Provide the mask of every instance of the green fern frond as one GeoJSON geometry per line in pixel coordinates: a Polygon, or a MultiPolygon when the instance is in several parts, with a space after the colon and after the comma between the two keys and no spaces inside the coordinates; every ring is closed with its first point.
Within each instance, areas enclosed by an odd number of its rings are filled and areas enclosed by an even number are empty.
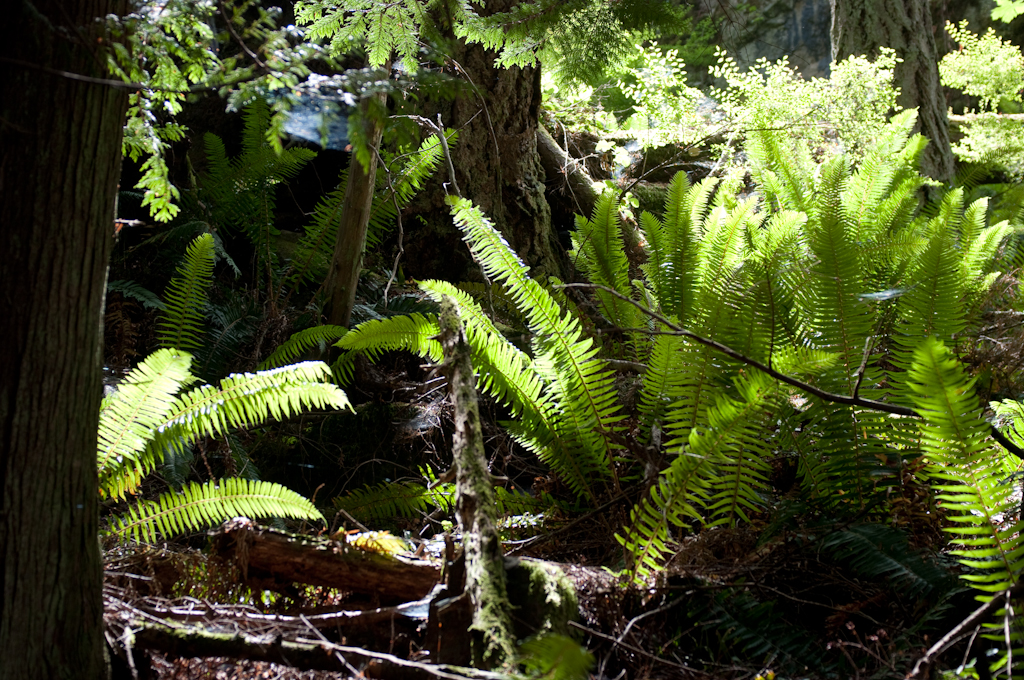
{"type": "Polygon", "coordinates": [[[748,592],[740,591],[729,595],[716,595],[708,611],[704,616],[708,620],[718,622],[714,626],[729,647],[741,649],[746,657],[761,663],[792,669],[794,673],[802,673],[820,666],[824,656],[821,649],[815,644],[816,636],[798,626],[786,623],[780,614],[774,611],[774,602],[758,602],[748,592]]]}
{"type": "Polygon", "coordinates": [[[567,636],[555,634],[546,634],[526,640],[519,648],[520,658],[530,678],[543,678],[547,680],[585,680],[590,676],[588,672],[594,663],[593,654],[580,645],[577,641],[567,636]]]}
{"type": "Polygon", "coordinates": [[[97,467],[101,494],[118,499],[136,488],[142,477],[152,470],[154,463],[151,457],[143,455],[152,438],[152,432],[165,423],[174,406],[175,396],[182,387],[193,380],[190,372],[191,356],[187,353],[161,348],[149,356],[127,375],[113,395],[105,400],[100,413],[97,452],[97,467]]]}
{"type": "Polygon", "coordinates": [[[770,400],[774,387],[773,382],[762,374],[754,374],[736,381],[740,399],[734,400],[722,394],[708,415],[708,426],[706,430],[693,430],[690,435],[690,450],[697,455],[717,460],[709,482],[707,509],[710,520],[708,527],[726,524],[735,525],[740,521],[750,523],[749,513],[761,511],[764,507],[767,488],[767,478],[770,472],[769,455],[763,436],[764,424],[770,412],[770,400]]]}
{"type": "Polygon", "coordinates": [[[129,509],[127,513],[114,519],[111,528],[111,533],[140,542],[155,543],[159,536],[171,537],[206,528],[237,516],[257,518],[282,517],[324,522],[323,516],[306,498],[280,485],[267,482],[233,478],[228,478],[203,484],[191,483],[180,491],[162,494],[156,501],[141,501],[129,509]]]}
{"type": "Polygon", "coordinates": [[[165,304],[158,296],[134,281],[126,280],[116,280],[107,282],[107,292],[118,292],[127,298],[132,298],[142,303],[147,309],[164,310],[165,304]]]}
{"type": "Polygon", "coordinates": [[[343,391],[334,385],[322,381],[329,373],[328,367],[321,362],[304,362],[255,373],[233,374],[221,380],[218,386],[204,385],[185,392],[176,399],[172,409],[154,431],[148,451],[154,455],[165,449],[181,451],[185,444],[205,436],[212,437],[225,434],[229,429],[250,427],[261,424],[271,417],[281,421],[309,408],[352,408],[343,391]]]}
{"type": "Polygon", "coordinates": [[[447,512],[452,510],[454,505],[454,486],[450,484],[441,485],[432,490],[423,484],[414,482],[386,482],[378,485],[369,485],[333,499],[333,504],[337,510],[344,510],[353,516],[356,520],[377,525],[393,522],[397,518],[418,518],[438,507],[447,512]]]}
{"type": "MultiPolygon", "coordinates": [[[[628,298],[633,294],[629,278],[629,263],[626,257],[621,234],[618,214],[619,206],[615,192],[605,192],[597,201],[591,219],[576,216],[576,229],[572,236],[573,248],[568,257],[576,263],[577,268],[586,274],[590,282],[607,287],[628,298]]],[[[635,306],[603,290],[597,290],[596,294],[606,317],[614,326],[627,329],[639,327],[641,321],[640,314],[635,306]]]]}
{"type": "Polygon", "coordinates": [[[691,527],[691,522],[703,523],[703,518],[699,510],[704,507],[710,494],[707,471],[719,461],[684,449],[674,459],[670,467],[663,472],[647,496],[631,510],[629,528],[614,537],[632,557],[632,579],[638,583],[645,581],[652,573],[660,570],[662,558],[669,552],[670,533],[673,527],[686,529],[691,527]]]}
{"type": "MultiPolygon", "coordinates": [[[[422,142],[418,150],[398,161],[389,154],[385,156],[385,161],[378,169],[367,228],[365,248],[373,248],[380,244],[396,223],[398,212],[407,206],[434,172],[443,158],[442,150],[436,135],[431,135],[422,142]],[[388,181],[388,167],[393,167],[388,181]]],[[[320,199],[314,210],[311,224],[307,225],[297,247],[287,285],[291,288],[303,283],[319,282],[325,275],[333,253],[339,221],[347,187],[348,175],[347,169],[341,172],[338,186],[320,199]]],[[[457,142],[458,136],[456,131],[445,131],[446,140],[451,147],[457,142]]]]}
{"type": "Polygon", "coordinates": [[[859,576],[873,580],[886,579],[892,588],[915,598],[924,598],[934,593],[947,591],[950,586],[951,575],[948,570],[933,560],[925,560],[920,553],[911,548],[904,533],[891,527],[879,524],[859,524],[830,533],[821,540],[821,548],[839,564],[850,569],[859,576]]]}
{"type": "Polygon", "coordinates": [[[1010,473],[1006,454],[988,442],[989,427],[980,416],[980,405],[972,387],[973,382],[941,342],[932,337],[923,341],[917,350],[909,373],[917,411],[922,415],[921,436],[922,449],[929,460],[939,499],[952,525],[946,528],[956,549],[951,551],[968,570],[962,577],[984,593],[999,593],[1014,584],[1024,570],[1024,526],[1019,522],[1006,526],[1000,515],[1011,508],[1013,486],[1007,483],[1010,473]]]}
{"type": "Polygon", "coordinates": [[[188,247],[182,262],[178,268],[178,275],[170,281],[164,295],[166,308],[157,323],[159,345],[164,348],[193,351],[201,347],[200,339],[204,331],[205,309],[208,291],[213,279],[214,257],[214,243],[212,234],[203,234],[195,239],[188,247]]]}
{"type": "Polygon", "coordinates": [[[649,214],[642,214],[640,226],[648,245],[648,262],[641,266],[662,311],[681,319],[689,318],[693,292],[696,286],[697,241],[700,236],[700,226],[704,221],[709,201],[719,181],[714,178],[707,178],[695,186],[690,186],[685,172],[678,172],[671,180],[665,202],[664,222],[649,214]]]}
{"type": "Polygon", "coordinates": [[[335,345],[343,350],[351,352],[363,352],[373,360],[386,351],[406,350],[437,363],[442,359],[441,345],[436,338],[440,330],[433,315],[426,316],[415,313],[410,315],[369,321],[359,325],[341,338],[335,345]]]}
{"type": "MultiPolygon", "coordinates": [[[[526,318],[533,337],[535,370],[547,383],[547,390],[553,403],[557,403],[562,421],[558,435],[572,442],[572,465],[588,472],[586,487],[574,490],[582,494],[590,494],[591,483],[600,481],[611,473],[614,447],[603,433],[615,431],[618,419],[613,374],[597,357],[597,349],[591,340],[583,337],[579,321],[571,315],[564,313],[549,293],[528,276],[526,267],[481,212],[466,199],[448,197],[455,221],[465,235],[465,239],[488,277],[502,282],[526,318]]],[[[562,452],[551,452],[556,456],[563,456],[562,452]]]]}
{"type": "Polygon", "coordinates": [[[313,327],[296,332],[285,342],[275,349],[273,353],[259,365],[260,371],[285,365],[293,361],[306,351],[314,347],[319,347],[322,351],[348,333],[348,329],[341,326],[326,325],[313,327]]]}

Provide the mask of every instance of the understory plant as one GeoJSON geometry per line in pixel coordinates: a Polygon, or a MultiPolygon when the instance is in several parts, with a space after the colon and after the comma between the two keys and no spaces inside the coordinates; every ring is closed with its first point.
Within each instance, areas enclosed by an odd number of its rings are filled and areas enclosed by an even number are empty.
{"type": "MultiPolygon", "coordinates": [[[[144,480],[160,466],[187,458],[192,446],[206,437],[227,437],[232,429],[257,427],[271,418],[283,420],[310,408],[351,408],[344,392],[328,380],[329,368],[321,362],[304,362],[253,373],[231,374],[214,385],[201,384],[192,372],[193,356],[188,350],[201,347],[205,302],[214,266],[214,243],[212,235],[206,233],[193,241],[165,294],[163,313],[157,327],[162,347],[138,364],[102,403],[96,460],[102,498],[117,502],[139,493],[144,480]]],[[[287,517],[323,521],[323,517],[310,501],[280,485],[256,479],[227,478],[198,483],[186,482],[152,500],[140,500],[110,520],[109,530],[120,536],[153,543],[159,535],[172,536],[218,523],[240,514],[252,517],[287,517]]]]}
{"type": "MultiPolygon", "coordinates": [[[[798,496],[837,517],[884,520],[886,499],[899,494],[905,471],[922,468],[953,527],[950,541],[968,580],[983,595],[1008,588],[1024,568],[1008,480],[1019,462],[987,438],[991,431],[955,351],[976,320],[980,302],[1011,256],[1008,240],[1016,227],[1005,221],[989,225],[986,199],[965,203],[963,190],[953,189],[924,210],[917,191],[928,182],[915,170],[925,140],[909,133],[908,117],[888,126],[855,168],[846,156],[837,156],[806,173],[788,163],[788,149],[771,129],[755,132],[760,160],[757,193],[743,198],[738,182],[709,178],[692,186],[682,172],[673,178],[661,217],[644,212],[638,226],[646,257],[637,269],[626,257],[627,234],[615,195],[604,194],[590,219],[579,217],[570,255],[587,282],[601,319],[584,318],[559,281],[537,282],[480,210],[464,199],[450,199],[453,217],[488,280],[517,311],[530,335],[527,348],[506,340],[482,302],[450,283],[424,280],[419,286],[430,299],[454,298],[467,329],[480,388],[509,408],[508,433],[542,460],[585,508],[629,490],[640,497],[617,536],[629,559],[628,574],[642,583],[661,568],[682,534],[761,523],[779,507],[771,479],[777,466],[796,466],[798,496]],[[615,380],[623,365],[637,393],[635,410],[627,409],[615,380]]],[[[437,361],[437,318],[427,314],[374,321],[353,329],[338,342],[344,366],[352,354],[404,349],[437,361]]],[[[876,569],[890,559],[875,552],[876,569]]]]}
{"type": "Polygon", "coordinates": [[[1024,56],[1018,47],[998,37],[992,28],[980,36],[967,29],[967,21],[957,25],[947,22],[946,29],[952,39],[959,44],[959,49],[949,52],[938,64],[943,86],[961,90],[965,94],[978,100],[978,110],[965,111],[960,127],[964,136],[951,147],[960,160],[1001,168],[1018,178],[1024,175],[1024,164],[1020,161],[1024,148],[1024,136],[1020,131],[1020,121],[1002,114],[1006,112],[1019,112],[1024,101],[1024,56]]]}

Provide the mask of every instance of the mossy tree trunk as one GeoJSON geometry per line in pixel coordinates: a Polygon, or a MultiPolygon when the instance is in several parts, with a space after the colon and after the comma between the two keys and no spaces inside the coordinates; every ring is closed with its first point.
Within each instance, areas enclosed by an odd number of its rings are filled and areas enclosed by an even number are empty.
{"type": "Polygon", "coordinates": [[[449,383],[454,409],[453,457],[456,474],[456,511],[461,526],[465,568],[465,594],[469,599],[472,611],[472,622],[469,630],[473,662],[477,667],[496,668],[511,662],[515,655],[515,640],[507,591],[507,580],[500,538],[498,531],[495,495],[484,449],[471,353],[455,303],[446,297],[441,306],[440,337],[445,356],[444,371],[449,383]]]}
{"type": "MultiPolygon", "coordinates": [[[[541,95],[539,67],[503,69],[495,65],[496,52],[451,39],[452,50],[444,71],[458,78],[466,86],[455,101],[428,101],[425,114],[434,121],[439,112],[446,127],[459,130],[459,143],[452,148],[452,159],[462,196],[477,204],[499,229],[519,256],[534,268],[535,274],[559,274],[561,267],[557,241],[552,230],[551,213],[545,195],[545,176],[537,146],[541,95]]],[[[440,277],[463,280],[474,265],[444,202],[447,173],[442,172],[412,209],[415,214],[405,224],[412,225],[407,234],[406,253],[416,253],[416,259],[405,258],[404,271],[417,278],[440,277]]],[[[513,0],[487,0],[486,13],[506,11],[517,3],[513,0]]]]}
{"type": "Polygon", "coordinates": [[[939,181],[950,182],[954,175],[954,163],[948,131],[947,109],[939,78],[935,41],[928,0],[831,0],[832,14],[832,58],[837,61],[852,55],[876,56],[879,46],[891,47],[903,61],[896,66],[895,85],[902,90],[897,102],[905,108],[918,107],[918,130],[931,141],[922,156],[922,172],[939,181]]]}
{"type": "Polygon", "coordinates": [[[103,40],[96,17],[125,12],[128,4],[120,0],[85,0],[75,3],[35,0],[8,5],[0,33],[0,178],[0,316],[4,324],[4,351],[0,353],[0,667],[3,679],[94,679],[107,675],[102,626],[102,565],[98,537],[98,492],[95,457],[101,384],[101,317],[108,259],[113,243],[113,223],[127,91],[65,77],[57,71],[104,77],[103,40]]]}
{"type": "Polygon", "coordinates": [[[331,325],[346,326],[350,323],[362,261],[374,193],[379,149],[384,123],[379,117],[379,113],[385,110],[386,93],[376,93],[362,103],[364,115],[360,119],[360,123],[366,126],[365,136],[369,149],[369,158],[366,167],[359,160],[356,153],[352,152],[345,192],[331,265],[326,284],[329,301],[328,320],[331,325]]]}

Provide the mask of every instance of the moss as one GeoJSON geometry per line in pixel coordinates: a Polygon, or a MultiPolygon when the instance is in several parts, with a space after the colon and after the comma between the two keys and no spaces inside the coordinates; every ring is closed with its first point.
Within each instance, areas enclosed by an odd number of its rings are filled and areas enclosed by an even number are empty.
{"type": "Polygon", "coordinates": [[[509,600],[517,605],[513,615],[516,637],[521,640],[538,633],[574,636],[577,631],[568,625],[570,621],[578,620],[578,602],[574,586],[556,565],[531,559],[520,559],[516,565],[507,568],[507,585],[509,600]]]}

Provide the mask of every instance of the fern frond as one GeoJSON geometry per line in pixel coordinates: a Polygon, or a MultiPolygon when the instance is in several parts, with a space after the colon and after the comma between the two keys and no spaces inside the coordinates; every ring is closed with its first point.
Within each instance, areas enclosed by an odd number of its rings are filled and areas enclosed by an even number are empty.
{"type": "Polygon", "coordinates": [[[322,381],[329,373],[328,367],[321,362],[304,362],[255,373],[233,374],[221,380],[218,386],[204,385],[188,391],[179,396],[170,412],[154,433],[150,450],[169,448],[180,450],[184,443],[206,436],[222,436],[229,428],[244,428],[261,424],[271,417],[282,421],[308,408],[352,408],[344,392],[334,385],[322,381]]]}
{"type": "Polygon", "coordinates": [[[645,581],[652,573],[661,569],[661,559],[669,551],[670,533],[673,527],[690,528],[690,522],[704,522],[699,508],[704,507],[710,494],[707,471],[720,461],[684,449],[677,455],[668,469],[663,472],[647,496],[631,510],[629,528],[614,537],[632,557],[632,579],[638,583],[645,581]]]}
{"type": "Polygon", "coordinates": [[[761,374],[754,374],[736,381],[740,397],[739,401],[722,394],[708,415],[708,426],[706,430],[693,430],[690,435],[690,450],[696,454],[718,461],[710,475],[707,509],[712,520],[707,527],[726,524],[735,526],[739,520],[750,524],[749,512],[759,512],[764,506],[769,471],[768,452],[762,431],[769,412],[773,382],[761,374]]]}
{"type": "Polygon", "coordinates": [[[158,296],[134,281],[128,280],[116,280],[107,282],[107,292],[118,292],[127,298],[132,298],[142,303],[147,309],[164,310],[166,305],[158,296]]]}
{"type": "MultiPolygon", "coordinates": [[[[576,216],[576,229],[572,236],[574,248],[569,254],[570,258],[592,283],[608,287],[629,299],[632,293],[629,277],[629,263],[626,257],[620,230],[617,195],[613,192],[606,192],[600,196],[589,220],[581,216],[576,216]]],[[[637,328],[641,322],[640,314],[636,307],[603,290],[596,290],[596,295],[607,319],[615,326],[626,329],[637,328]]]]}
{"type": "Polygon", "coordinates": [[[105,401],[100,414],[97,453],[97,467],[101,495],[118,498],[135,489],[143,476],[152,470],[155,461],[143,455],[152,437],[152,432],[166,422],[168,414],[172,412],[177,392],[193,380],[190,372],[191,356],[186,353],[160,348],[131,371],[119,385],[117,391],[105,401]]]}
{"type": "Polygon", "coordinates": [[[111,530],[114,534],[140,542],[155,543],[159,536],[171,537],[206,528],[237,516],[256,518],[282,517],[324,522],[323,516],[306,498],[278,484],[234,478],[229,478],[202,484],[190,483],[180,491],[162,494],[156,501],[141,501],[113,521],[111,530]]]}
{"type": "Polygon", "coordinates": [[[861,577],[874,580],[885,579],[891,584],[892,588],[915,598],[924,598],[933,593],[947,591],[951,577],[948,570],[932,560],[926,560],[916,551],[911,548],[904,533],[891,527],[879,524],[859,524],[830,533],[821,540],[820,547],[838,563],[852,570],[861,577]]]}
{"type": "Polygon", "coordinates": [[[195,239],[188,247],[182,262],[178,268],[178,275],[170,281],[164,295],[166,308],[157,323],[159,345],[164,348],[193,351],[201,347],[200,339],[204,331],[205,309],[208,291],[213,279],[214,257],[214,243],[212,234],[203,234],[195,239]]]}
{"type": "Polygon", "coordinates": [[[314,347],[319,347],[322,351],[348,333],[348,329],[341,326],[324,325],[313,327],[296,332],[286,341],[276,348],[272,354],[259,365],[260,371],[285,365],[293,361],[306,351],[314,347]]]}
{"type": "Polygon", "coordinates": [[[418,518],[438,507],[446,511],[451,511],[454,504],[454,486],[448,483],[431,490],[419,482],[384,482],[375,486],[368,485],[360,489],[354,489],[345,495],[334,498],[332,502],[337,511],[344,510],[361,522],[379,524],[392,522],[397,518],[418,518]]]}
{"type": "MultiPolygon", "coordinates": [[[[558,405],[560,437],[572,443],[572,465],[588,472],[583,479],[587,486],[573,489],[578,493],[590,495],[592,483],[608,476],[612,470],[613,446],[603,433],[615,431],[618,419],[612,372],[599,360],[592,340],[583,337],[579,321],[570,314],[564,313],[549,293],[528,276],[526,267],[480,211],[467,200],[449,196],[449,202],[456,223],[487,276],[504,283],[510,295],[526,318],[533,337],[535,355],[533,367],[546,382],[550,400],[558,405]]],[[[553,456],[564,456],[562,451],[551,451],[553,456]]]]}
{"type": "Polygon", "coordinates": [[[946,529],[957,548],[952,552],[968,570],[962,577],[984,593],[999,593],[1014,584],[1024,570],[1024,526],[1020,521],[1007,527],[1000,515],[1011,508],[1013,486],[1007,482],[1010,473],[1004,453],[988,441],[989,427],[980,416],[980,405],[972,387],[973,382],[940,341],[928,337],[916,350],[910,372],[911,385],[917,410],[924,418],[921,428],[921,447],[929,460],[939,498],[952,525],[946,529]]]}

